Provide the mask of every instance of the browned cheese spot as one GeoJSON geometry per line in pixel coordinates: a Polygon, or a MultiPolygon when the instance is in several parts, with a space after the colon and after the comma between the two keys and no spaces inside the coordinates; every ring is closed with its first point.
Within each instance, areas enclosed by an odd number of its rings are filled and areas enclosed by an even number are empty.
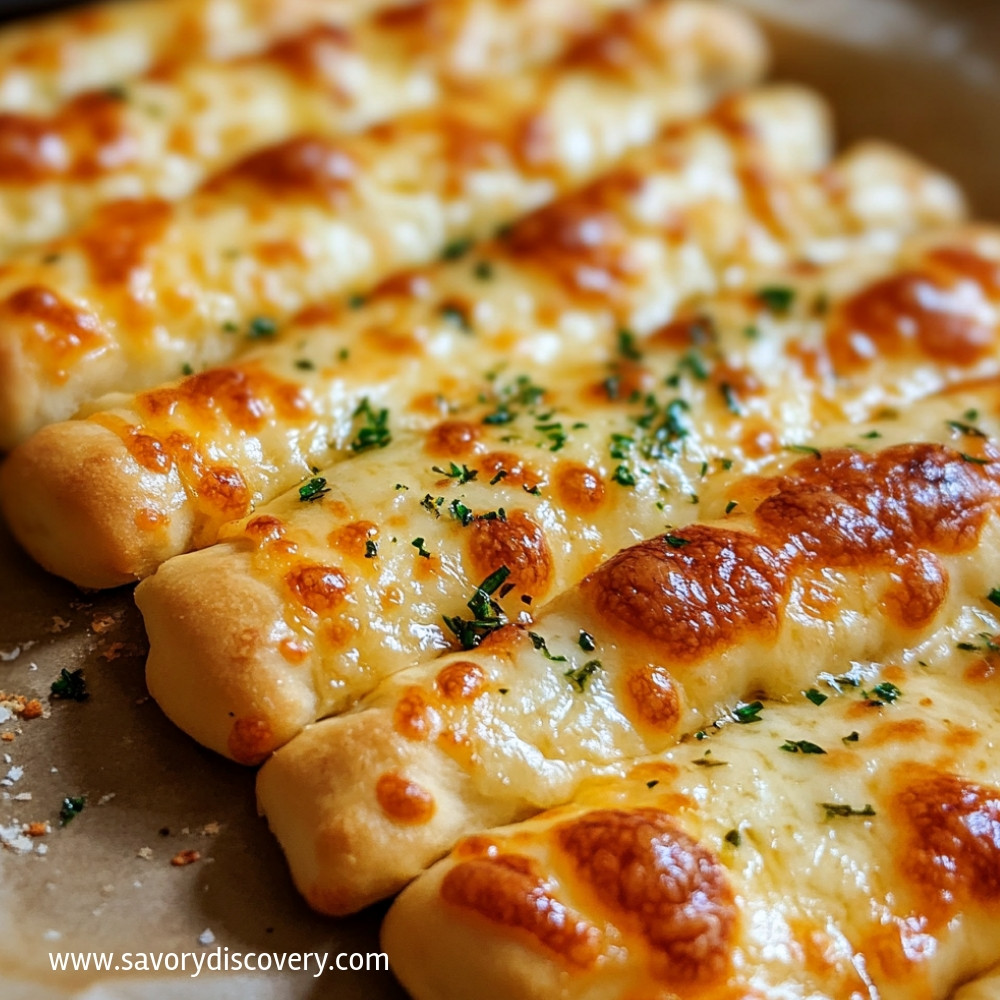
{"type": "Polygon", "coordinates": [[[199,425],[218,426],[224,421],[239,430],[256,431],[275,419],[285,422],[306,420],[310,412],[309,401],[300,386],[256,367],[245,366],[215,368],[189,376],[174,384],[142,393],[136,397],[135,409],[151,418],[163,418],[175,424],[182,415],[199,425]]]}
{"type": "Polygon", "coordinates": [[[581,968],[590,968],[599,957],[601,936],[597,928],[556,898],[532,859],[514,854],[494,854],[490,856],[464,860],[448,871],[441,884],[441,898],[450,905],[474,912],[494,924],[529,938],[533,943],[571,965],[581,968]]]}
{"type": "Polygon", "coordinates": [[[928,625],[939,611],[948,595],[949,579],[947,571],[939,558],[933,553],[918,549],[900,559],[893,571],[891,581],[883,595],[883,605],[888,614],[904,627],[914,629],[928,625]]]}
{"type": "Polygon", "coordinates": [[[383,773],[376,783],[376,798],[383,812],[396,823],[408,825],[421,825],[426,823],[434,816],[435,804],[432,794],[417,783],[394,773],[383,773]]]}
{"type": "Polygon", "coordinates": [[[581,463],[562,461],[557,466],[554,478],[554,485],[557,497],[570,513],[581,514],[591,514],[603,505],[606,495],[605,483],[598,472],[581,463]]]}
{"type": "Polygon", "coordinates": [[[508,582],[514,585],[518,592],[540,599],[549,589],[553,579],[554,569],[552,556],[542,527],[523,511],[514,510],[505,519],[475,519],[465,530],[472,570],[477,579],[484,578],[501,566],[506,566],[510,571],[508,582]]]}
{"type": "Polygon", "coordinates": [[[0,305],[0,317],[7,325],[24,330],[25,346],[30,354],[38,359],[46,376],[56,383],[64,383],[74,365],[90,353],[105,348],[108,343],[107,335],[94,315],[67,302],[45,286],[25,286],[13,293],[0,305]]]}
{"type": "Polygon", "coordinates": [[[200,477],[197,488],[198,495],[205,503],[231,519],[240,517],[248,513],[252,505],[252,494],[239,470],[233,467],[218,465],[207,468],[200,477]]]}
{"type": "Polygon", "coordinates": [[[483,669],[477,663],[467,660],[460,660],[449,663],[438,672],[435,684],[442,697],[451,702],[472,702],[483,688],[485,681],[483,669]]]}
{"type": "Polygon", "coordinates": [[[98,284],[126,289],[134,272],[148,264],[151,250],[161,239],[170,221],[174,210],[169,203],[156,199],[141,200],[122,200],[110,203],[97,209],[86,225],[74,238],[88,258],[94,279],[98,284]]]}
{"type": "Polygon", "coordinates": [[[440,728],[441,720],[440,715],[434,707],[429,704],[426,697],[419,687],[410,686],[402,694],[394,710],[394,729],[406,738],[417,741],[433,739],[440,728]]]}
{"type": "Polygon", "coordinates": [[[737,929],[737,912],[733,893],[721,863],[709,850],[685,833],[666,813],[653,809],[620,810],[612,809],[592,811],[555,829],[558,842],[580,877],[620,921],[633,923],[654,951],[653,972],[661,981],[680,987],[718,982],[730,969],[731,944],[737,929]]]}
{"type": "Polygon", "coordinates": [[[352,95],[343,88],[344,75],[342,71],[344,56],[354,49],[354,41],[348,30],[338,25],[325,23],[312,26],[297,34],[279,41],[263,55],[310,88],[325,90],[334,97],[347,102],[352,95]]]}
{"type": "Polygon", "coordinates": [[[971,902],[996,907],[1000,902],[1000,789],[976,784],[949,773],[927,772],[917,766],[920,776],[914,780],[912,765],[906,772],[908,781],[895,796],[892,814],[902,825],[905,846],[894,854],[907,881],[920,895],[928,917],[936,927],[947,921],[959,906],[971,902]]]}
{"type": "Polygon", "coordinates": [[[678,533],[684,544],[674,548],[664,537],[646,541],[616,554],[582,582],[582,590],[604,622],[645,638],[673,661],[687,664],[753,633],[766,640],[776,634],[787,589],[786,573],[779,554],[749,534],[695,525],[678,533]]]}
{"type": "Polygon", "coordinates": [[[206,191],[219,191],[234,183],[251,183],[276,199],[300,198],[319,201],[325,205],[339,206],[345,203],[346,196],[352,189],[359,168],[354,158],[332,141],[319,137],[303,135],[285,141],[251,154],[214,178],[206,186],[206,191]]]}
{"type": "Polygon", "coordinates": [[[481,436],[481,427],[463,420],[451,419],[438,423],[428,432],[424,446],[427,453],[437,457],[463,458],[476,450],[476,446],[481,436]]]}
{"type": "Polygon", "coordinates": [[[367,542],[377,536],[378,528],[376,524],[370,521],[360,520],[339,527],[328,535],[328,541],[331,546],[356,559],[364,559],[367,551],[367,542]]]}
{"type": "Polygon", "coordinates": [[[125,122],[126,102],[106,92],[90,92],[76,97],[55,115],[46,117],[12,112],[0,113],[0,182],[19,185],[31,185],[59,178],[86,181],[116,171],[134,162],[138,147],[125,122]]]}
{"type": "Polygon", "coordinates": [[[848,374],[862,370],[878,359],[911,353],[948,364],[970,366],[994,349],[998,329],[982,317],[983,306],[1000,298],[997,264],[961,248],[942,248],[928,255],[921,267],[877,281],[848,300],[835,311],[826,341],[837,372],[848,374]]]}
{"type": "Polygon", "coordinates": [[[519,491],[523,489],[533,490],[546,484],[545,475],[515,453],[511,452],[495,451],[487,454],[477,461],[477,466],[480,470],[479,479],[489,483],[496,478],[496,485],[519,491]]]}
{"type": "Polygon", "coordinates": [[[624,173],[594,184],[573,197],[560,200],[527,216],[514,226],[504,241],[505,250],[516,262],[533,265],[559,282],[574,296],[586,295],[602,300],[614,299],[622,294],[623,287],[635,270],[629,251],[629,233],[615,207],[626,185],[638,186],[639,181],[624,173]]]}
{"type": "Polygon", "coordinates": [[[658,731],[669,732],[675,728],[680,718],[681,710],[681,701],[679,693],[669,673],[665,668],[655,665],[647,665],[629,670],[626,676],[625,685],[629,701],[640,722],[658,731]]]}
{"type": "Polygon", "coordinates": [[[341,605],[349,590],[347,578],[339,568],[313,564],[304,564],[293,569],[285,574],[285,582],[298,602],[318,615],[329,613],[341,605]]]}

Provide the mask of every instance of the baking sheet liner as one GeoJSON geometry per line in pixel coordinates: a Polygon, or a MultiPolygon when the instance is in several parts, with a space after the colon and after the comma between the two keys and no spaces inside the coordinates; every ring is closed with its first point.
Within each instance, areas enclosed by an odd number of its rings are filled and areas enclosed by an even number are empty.
{"type": "MultiPolygon", "coordinates": [[[[7,1000],[73,997],[89,1000],[226,1000],[238,998],[402,1000],[404,994],[387,971],[327,971],[317,978],[314,958],[307,971],[193,973],[191,956],[183,973],[159,974],[51,972],[50,953],[78,951],[218,954],[220,960],[249,952],[283,955],[310,953],[371,955],[379,951],[377,934],[384,906],[345,920],[323,919],[304,906],[291,884],[280,851],[255,811],[253,772],[215,757],[173,728],[146,694],[143,678],[144,635],[128,589],[87,595],[35,568],[0,524],[0,690],[42,700],[43,717],[0,721],[0,730],[15,736],[0,743],[0,838],[11,842],[0,851],[0,994],[7,1000]],[[83,667],[90,695],[85,702],[49,700],[49,689],[61,671],[83,667]],[[61,828],[59,814],[64,797],[87,797],[83,811],[61,828]],[[49,823],[52,832],[35,838],[18,838],[15,823],[49,823]],[[181,867],[170,862],[184,851],[197,851],[199,859],[181,867]]],[[[842,142],[876,136],[901,143],[958,177],[979,216],[1000,221],[1000,5],[969,0],[745,0],[744,5],[767,20],[776,48],[775,77],[815,85],[833,101],[842,142]]]]}

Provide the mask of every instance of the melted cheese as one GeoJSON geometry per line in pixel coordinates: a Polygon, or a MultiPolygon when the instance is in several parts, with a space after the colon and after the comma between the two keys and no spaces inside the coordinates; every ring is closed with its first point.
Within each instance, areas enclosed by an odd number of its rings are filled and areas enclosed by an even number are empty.
{"type": "MultiPolygon", "coordinates": [[[[468,838],[402,896],[387,919],[384,941],[398,975],[417,1000],[460,997],[468,981],[482,983],[483,997],[600,997],[604,1000],[674,992],[684,996],[782,998],[877,996],[887,1000],[937,1000],[1000,959],[998,860],[1000,853],[1000,772],[994,751],[1000,728],[996,682],[969,672],[981,653],[955,648],[960,629],[946,628],[904,666],[869,666],[854,675],[856,687],[828,676],[813,689],[819,705],[792,691],[786,703],[765,701],[755,723],[723,725],[631,767],[617,781],[589,783],[569,806],[517,825],[468,838]]],[[[995,630],[997,620],[980,609],[964,625],[995,630]]]]}
{"type": "MultiPolygon", "coordinates": [[[[903,158],[880,150],[859,150],[817,175],[802,174],[824,156],[825,132],[823,112],[809,95],[780,89],[740,99],[745,123],[769,122],[754,141],[710,121],[676,132],[594,185],[519,223],[505,239],[428,271],[399,275],[380,286],[363,308],[309,309],[274,341],[248,351],[241,361],[132,398],[81,421],[53,426],[19,449],[4,468],[6,509],[19,539],[49,568],[89,586],[111,586],[147,574],[173,553],[214,541],[222,524],[296,484],[309,469],[351,452],[355,410],[364,397],[375,408],[393,404],[393,428],[425,427],[435,419],[434,393],[452,394],[487,370],[507,363],[526,373],[549,371],[570,359],[600,361],[613,357],[619,326],[647,336],[672,319],[686,300],[727,288],[736,311],[747,284],[766,283],[775,266],[812,254],[846,263],[830,294],[880,272],[904,233],[926,222],[947,222],[959,210],[944,181],[903,158]],[[38,479],[64,469],[59,453],[106,455],[113,449],[122,470],[121,487],[104,486],[101,505],[74,526],[60,501],[50,515],[34,502],[25,510],[17,498],[52,494],[38,479]],[[897,216],[858,217],[841,195],[825,195],[845,177],[863,183],[880,174],[901,207],[897,216]],[[786,229],[776,234],[758,216],[759,186],[745,177],[749,163],[769,171],[768,191],[785,206],[786,229]],[[237,470],[245,487],[242,511],[200,487],[206,468],[237,470]],[[627,262],[627,278],[605,288],[597,278],[618,259],[627,262]],[[148,509],[159,514],[140,534],[120,530],[148,509]],[[616,228],[606,241],[580,237],[601,224],[616,228]],[[96,540],[85,548],[72,538],[96,540]]],[[[755,346],[749,367],[769,371],[775,359],[766,337],[755,345],[738,335],[731,338],[739,349],[755,346]]],[[[802,297],[820,294],[805,271],[802,297]]],[[[760,302],[750,312],[738,318],[755,322],[760,302]]]]}
{"type": "Polygon", "coordinates": [[[46,246],[45,254],[17,256],[0,273],[0,373],[0,446],[11,444],[46,422],[71,415],[81,403],[111,389],[136,390],[175,376],[187,365],[197,369],[220,362],[239,351],[245,331],[272,330],[305,305],[370,285],[387,273],[432,259],[450,239],[480,235],[605,169],[628,149],[650,139],[660,125],[701,109],[720,91],[753,78],[761,67],[759,38],[740,17],[708,4],[656,3],[615,24],[615,35],[631,54],[625,66],[567,55],[566,60],[508,81],[464,88],[442,107],[416,112],[344,138],[305,134],[252,154],[217,176],[195,196],[173,205],[157,200],[112,202],[98,211],[81,231],[46,246]],[[42,288],[85,316],[89,334],[78,342],[52,335],[43,315],[18,307],[17,295],[30,288],[42,288]]]}
{"type": "Polygon", "coordinates": [[[545,606],[531,622],[491,632],[480,647],[394,673],[351,712],[312,727],[275,754],[260,773],[260,799],[285,847],[298,883],[315,906],[336,911],[366,904],[396,878],[399,885],[449,845],[454,834],[567,800],[588,775],[620,772],[623,760],[671,746],[680,733],[703,726],[758,690],[780,698],[812,685],[821,671],[839,672],[842,663],[899,656],[980,603],[991,590],[1000,488],[996,475],[996,384],[987,389],[924,402],[899,419],[878,424],[879,450],[863,452],[856,428],[829,424],[816,439],[820,457],[781,457],[765,476],[739,479],[720,495],[741,498],[721,519],[680,527],[624,550],[545,606]],[[367,791],[395,756],[401,773],[434,798],[446,794],[450,804],[427,818],[418,842],[369,799],[367,791]],[[381,742],[379,759],[351,766],[349,781],[340,779],[342,757],[363,734],[381,742]],[[437,679],[448,668],[476,677],[474,700],[445,696],[437,679]],[[352,861],[349,872],[338,859],[361,829],[368,830],[364,865],[352,861]],[[958,415],[975,409],[981,424],[969,430],[958,415]],[[310,803],[292,816],[284,811],[306,798],[310,803]]]}
{"type": "Polygon", "coordinates": [[[450,87],[518,71],[552,58],[594,24],[607,2],[550,4],[535,0],[494,3],[471,0],[455,3],[439,0],[400,11],[387,11],[349,29],[329,24],[314,24],[252,56],[226,62],[184,62],[111,89],[81,94],[49,115],[6,112],[0,118],[0,255],[64,235],[102,203],[123,198],[181,199],[213,173],[257,149],[302,132],[330,135],[357,131],[373,122],[440,101],[450,87]]]}
{"type": "Polygon", "coordinates": [[[0,111],[50,114],[63,102],[88,90],[115,86],[159,67],[200,59],[226,59],[259,52],[277,39],[318,23],[350,23],[391,4],[382,0],[137,0],[131,3],[105,2],[7,27],[0,34],[0,111]]]}

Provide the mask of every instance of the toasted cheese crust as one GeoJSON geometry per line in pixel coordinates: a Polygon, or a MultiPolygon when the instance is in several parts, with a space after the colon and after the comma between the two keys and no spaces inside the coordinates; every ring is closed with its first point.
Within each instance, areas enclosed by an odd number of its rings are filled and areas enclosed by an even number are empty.
{"type": "Polygon", "coordinates": [[[137,0],[128,4],[103,2],[5,27],[0,37],[0,111],[51,114],[59,105],[85,91],[113,87],[157,68],[194,60],[228,59],[261,51],[277,39],[318,23],[348,24],[392,4],[383,0],[137,0]]]}
{"type": "Polygon", "coordinates": [[[600,0],[584,4],[535,0],[432,0],[406,9],[385,11],[350,27],[324,22],[310,25],[254,54],[227,61],[184,61],[111,88],[81,93],[48,115],[8,111],[0,113],[0,255],[62,236],[103,203],[127,197],[176,200],[192,192],[209,176],[259,148],[304,133],[355,132],[372,123],[443,100],[451,87],[514,73],[551,59],[597,25],[610,3],[600,0]]]}
{"type": "MultiPolygon", "coordinates": [[[[253,764],[314,719],[343,710],[382,678],[452,645],[464,635],[446,622],[465,615],[470,594],[501,567],[507,572],[496,603],[512,621],[569,587],[623,546],[728,506],[741,478],[767,469],[786,446],[809,439],[838,412],[840,385],[829,366],[814,361],[831,334],[811,316],[818,289],[839,286],[843,277],[833,269],[808,277],[771,274],[799,309],[778,315],[755,294],[740,289],[700,303],[697,311],[641,341],[627,341],[619,358],[595,365],[509,371],[501,380],[484,377],[448,400],[448,416],[383,448],[369,447],[222,531],[222,543],[168,562],[136,592],[151,642],[146,681],[161,707],[185,731],[219,752],[253,764]],[[228,652],[233,634],[248,637],[235,661],[228,652]],[[230,594],[244,590],[243,612],[233,615],[230,594]],[[326,584],[333,573],[339,582],[334,602],[326,584]],[[181,639],[177,621],[194,623],[181,639]],[[250,747],[242,736],[249,726],[256,735],[250,747]]],[[[683,590],[665,615],[655,595],[669,591],[677,562],[707,572],[696,584],[719,602],[715,639],[720,648],[750,627],[766,639],[779,630],[794,568],[784,536],[764,545],[752,535],[692,531],[673,553],[657,542],[629,549],[590,577],[585,591],[596,621],[619,622],[629,643],[641,643],[648,624],[673,662],[704,654],[706,608],[686,605],[683,590]],[[737,576],[715,577],[723,552],[748,568],[737,576]]],[[[856,494],[884,471],[843,457],[822,464],[823,490],[803,481],[766,500],[755,516],[772,531],[814,518],[830,492],[856,494]]],[[[918,628],[935,617],[947,586],[936,558],[917,551],[900,558],[898,584],[882,596],[906,628],[918,628]]],[[[645,723],[670,733],[680,712],[676,691],[662,667],[630,673],[628,695],[645,723]]],[[[898,402],[907,388],[890,362],[864,387],[869,417],[898,402]]],[[[812,550],[840,561],[858,555],[833,533],[807,538],[812,550]]],[[[826,301],[833,318],[888,280],[878,274],[867,284],[826,301]]],[[[376,412],[369,401],[353,423],[351,448],[361,445],[376,412]]],[[[886,545],[871,521],[854,527],[867,552],[886,545]]],[[[957,538],[976,526],[944,517],[938,529],[957,538]]]]}
{"type": "Polygon", "coordinates": [[[997,387],[974,394],[947,397],[909,409],[905,419],[874,426],[884,446],[869,454],[857,447],[856,428],[831,424],[818,436],[820,454],[776,463],[783,471],[743,481],[745,493],[721,520],[683,526],[624,550],[545,606],[530,624],[494,629],[478,647],[393,674],[353,711],[311,727],[274,755],[259,774],[259,800],[287,854],[296,882],[313,905],[328,912],[343,912],[370,902],[391,885],[397,887],[446,850],[456,827],[468,831],[567,800],[587,775],[620,773],[623,760],[669,747],[683,731],[699,728],[759,691],[778,698],[808,686],[842,662],[880,659],[925,640],[989,592],[1000,489],[996,473],[997,387]],[[400,825],[372,795],[394,747],[401,760],[394,770],[436,801],[440,790],[446,797],[419,827],[400,825]],[[436,678],[456,661],[482,678],[473,701],[442,698],[436,678]],[[350,746],[367,738],[380,742],[378,767],[355,761],[341,778],[350,746]],[[952,426],[956,414],[974,409],[982,415],[978,438],[952,426]],[[399,723],[421,705],[425,734],[399,723]],[[852,448],[823,451],[823,440],[851,441],[852,448]],[[363,849],[351,845],[359,829],[367,830],[363,849]]]}
{"type": "Polygon", "coordinates": [[[22,255],[7,263],[0,279],[0,446],[9,446],[49,421],[70,416],[81,403],[111,389],[135,390],[175,376],[186,365],[198,370],[236,354],[243,334],[264,335],[308,304],[370,285],[389,272],[431,260],[450,239],[484,235],[501,223],[592,176],[669,121],[700,110],[722,89],[745,82],[759,73],[761,49],[757,35],[741,17],[711,5],[678,0],[648,5],[614,28],[632,55],[626,67],[568,55],[565,60],[517,79],[461,89],[444,107],[411,113],[353,136],[302,135],[252,154],[213,178],[198,194],[176,205],[152,199],[113,202],[101,208],[79,232],[48,245],[41,258],[22,255]],[[44,315],[20,302],[26,290],[42,291],[85,318],[86,337],[52,336],[44,315]]]}
{"type": "Polygon", "coordinates": [[[3,470],[7,514],[21,542],[48,568],[89,586],[108,586],[146,575],[170,555],[214,541],[222,524],[249,511],[221,507],[200,486],[205,460],[189,456],[213,454],[220,466],[240,471],[248,502],[265,502],[299,481],[307,470],[351,451],[356,409],[365,397],[373,408],[407,403],[406,423],[426,427],[437,411],[426,402],[511,357],[529,371],[570,358],[611,358],[620,326],[646,335],[670,319],[686,298],[719,290],[735,260],[761,272],[806,253],[833,260],[857,253],[859,261],[925,221],[948,222],[961,212],[945,181],[884,150],[859,150],[815,177],[801,174],[823,160],[826,132],[823,111],[806,93],[778,90],[740,99],[746,124],[771,121],[752,137],[737,138],[713,121],[680,130],[605,179],[516,225],[507,237],[467,258],[386,281],[361,309],[309,310],[274,341],[247,353],[240,364],[201,373],[169,387],[140,395],[88,418],[108,429],[103,443],[81,444],[77,421],[48,428],[15,452],[3,470]],[[28,493],[53,495],[53,508],[65,507],[41,479],[63,470],[59,455],[80,455],[81,446],[121,471],[119,505],[94,507],[85,520],[68,521],[65,511],[20,504],[28,493]],[[882,176],[899,214],[856,215],[844,177],[863,184],[873,175],[882,176]],[[787,208],[785,229],[775,234],[757,215],[757,182],[740,183],[750,165],[770,176],[767,189],[787,208]],[[163,489],[134,490],[132,469],[145,461],[136,441],[161,451],[163,489]],[[124,554],[117,537],[147,509],[162,516],[141,535],[142,558],[124,554]],[[628,259],[628,279],[606,287],[598,282],[608,253],[628,259]],[[606,242],[578,238],[597,219],[616,229],[606,242]],[[699,177],[718,178],[706,191],[699,177]],[[831,201],[824,192],[841,188],[831,201]]]}
{"type": "MultiPolygon", "coordinates": [[[[401,895],[387,918],[382,937],[393,967],[415,1000],[458,998],[473,980],[484,997],[525,998],[546,996],[620,998],[668,993],[684,996],[823,997],[943,998],[997,961],[1000,772],[990,748],[998,737],[996,686],[969,672],[977,654],[955,648],[961,631],[949,627],[932,638],[933,662],[873,665],[853,675],[855,687],[830,675],[809,693],[761,703],[755,723],[711,729],[657,757],[636,762],[617,780],[591,782],[571,804],[517,825],[471,835],[401,895]]],[[[996,620],[979,607],[964,626],[996,628],[996,620]]]]}

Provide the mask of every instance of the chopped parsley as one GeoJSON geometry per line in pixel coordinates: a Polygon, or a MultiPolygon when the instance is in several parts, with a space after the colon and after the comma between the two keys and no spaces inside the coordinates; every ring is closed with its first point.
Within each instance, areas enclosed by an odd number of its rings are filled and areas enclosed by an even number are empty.
{"type": "Polygon", "coordinates": [[[860,737],[858,731],[853,731],[847,736],[842,738],[842,742],[849,743],[858,742],[860,737]]]}
{"type": "Polygon", "coordinates": [[[349,296],[347,300],[348,308],[355,310],[364,306],[366,302],[366,296],[356,293],[349,296]]]}
{"type": "Polygon", "coordinates": [[[391,441],[391,433],[388,425],[389,413],[388,409],[383,408],[376,410],[371,407],[368,397],[364,397],[351,416],[360,423],[355,437],[350,444],[351,451],[359,452],[375,448],[385,448],[391,441]]]}
{"type": "Polygon", "coordinates": [[[642,355],[637,346],[635,334],[629,329],[623,328],[618,331],[618,353],[626,359],[636,361],[641,360],[642,355]]]}
{"type": "Polygon", "coordinates": [[[594,651],[596,648],[596,644],[593,636],[588,632],[584,630],[580,630],[578,641],[580,648],[585,651],[594,651]]]}
{"type": "Polygon", "coordinates": [[[494,267],[491,261],[486,260],[482,260],[476,263],[473,273],[478,280],[484,281],[491,280],[494,275],[494,267]]]}
{"type": "Polygon", "coordinates": [[[575,671],[572,667],[563,674],[579,692],[583,693],[587,683],[591,676],[597,671],[603,668],[600,660],[595,659],[588,661],[575,671]]]}
{"type": "Polygon", "coordinates": [[[181,372],[183,376],[189,376],[194,374],[194,368],[190,363],[186,362],[182,365],[181,372]]]}
{"type": "Polygon", "coordinates": [[[560,655],[553,655],[548,649],[545,638],[535,632],[527,632],[535,650],[540,650],[547,659],[554,662],[567,662],[567,657],[560,655]]]}
{"type": "Polygon", "coordinates": [[[81,702],[89,699],[89,693],[87,689],[83,668],[69,671],[63,667],[58,678],[51,683],[50,692],[53,698],[81,702]]]}
{"type": "Polygon", "coordinates": [[[444,496],[434,497],[428,492],[419,503],[422,507],[437,518],[441,517],[439,508],[444,504],[444,496]]]}
{"type": "Polygon", "coordinates": [[[950,420],[946,422],[948,427],[960,434],[978,438],[984,438],[988,436],[982,430],[975,426],[964,422],[950,420]]]}
{"type": "Polygon", "coordinates": [[[465,504],[458,499],[454,499],[449,505],[449,512],[451,516],[460,522],[463,527],[468,525],[475,519],[471,509],[465,504]]]}
{"type": "Polygon", "coordinates": [[[616,469],[611,478],[616,483],[624,487],[634,487],[637,481],[634,475],[625,464],[620,464],[616,469]]]}
{"type": "Polygon", "coordinates": [[[710,757],[711,751],[706,751],[705,756],[693,760],[692,762],[694,765],[706,767],[712,767],[729,766],[727,761],[718,760],[710,757]]]}
{"type": "Polygon", "coordinates": [[[882,437],[882,433],[877,430],[872,430],[859,436],[863,439],[877,439],[882,437]]]}
{"type": "Polygon", "coordinates": [[[724,399],[726,406],[730,413],[736,416],[741,416],[743,413],[743,409],[737,394],[733,387],[728,383],[722,383],[719,387],[724,399]]]}
{"type": "Polygon", "coordinates": [[[476,648],[486,636],[507,624],[508,620],[500,607],[491,597],[505,582],[510,575],[510,568],[501,566],[482,581],[466,605],[473,614],[473,619],[464,619],[458,616],[443,616],[444,623],[455,636],[464,650],[476,648]]]}
{"type": "Polygon", "coordinates": [[[726,504],[725,513],[726,515],[730,514],[738,505],[738,501],[731,501],[726,504]]]}
{"type": "Polygon", "coordinates": [[[417,537],[411,542],[411,546],[417,549],[419,556],[426,558],[430,558],[430,553],[424,546],[425,539],[422,537],[417,537]]]}
{"type": "Polygon", "coordinates": [[[779,315],[787,314],[795,300],[795,289],[784,286],[766,286],[757,291],[757,299],[770,311],[779,315]]]}
{"type": "Polygon", "coordinates": [[[841,817],[863,816],[868,817],[876,815],[875,811],[870,804],[866,804],[863,808],[859,809],[846,804],[823,802],[818,804],[825,810],[826,819],[841,817]]]}
{"type": "Polygon", "coordinates": [[[690,544],[690,540],[686,539],[670,534],[666,534],[663,539],[669,547],[675,549],[680,549],[690,544]]]}
{"type": "Polygon", "coordinates": [[[365,542],[365,559],[374,559],[378,554],[378,548],[376,543],[370,539],[365,542]]]}
{"type": "Polygon", "coordinates": [[[821,458],[821,454],[820,450],[814,447],[806,445],[793,444],[785,446],[785,450],[792,452],[810,455],[811,456],[817,459],[821,458]]]}
{"type": "Polygon", "coordinates": [[[739,830],[734,828],[728,831],[725,835],[724,840],[728,843],[735,847],[739,847],[741,844],[741,834],[739,830]]]}
{"type": "Polygon", "coordinates": [[[738,705],[733,711],[733,715],[737,723],[744,724],[753,723],[761,721],[760,714],[764,706],[761,701],[754,701],[754,702],[738,705]]]}
{"type": "Polygon", "coordinates": [[[992,588],[987,597],[988,601],[996,606],[1000,607],[1000,588],[992,588]]]}
{"type": "Polygon", "coordinates": [[[459,259],[469,252],[474,242],[470,236],[453,240],[445,245],[441,253],[441,259],[445,261],[451,261],[459,259]]]}
{"type": "Polygon", "coordinates": [[[984,465],[989,464],[990,460],[985,458],[978,457],[965,453],[960,453],[960,457],[966,462],[978,465],[984,465]]]}
{"type": "Polygon", "coordinates": [[[325,478],[317,476],[298,488],[299,502],[312,502],[320,498],[330,492],[325,478]]]}
{"type": "Polygon", "coordinates": [[[437,472],[446,477],[457,479],[459,485],[463,485],[477,478],[478,470],[470,469],[466,465],[458,466],[455,462],[450,462],[448,471],[437,466],[432,466],[432,471],[437,472]]]}
{"type": "Polygon", "coordinates": [[[823,704],[828,698],[828,696],[822,693],[815,688],[811,688],[803,693],[805,697],[814,704],[818,706],[823,704]]]}
{"type": "Polygon", "coordinates": [[[806,740],[802,740],[794,741],[786,740],[778,749],[792,753],[812,754],[825,755],[826,751],[821,747],[816,744],[806,740]]]}
{"type": "Polygon", "coordinates": [[[890,682],[882,682],[874,687],[871,691],[863,691],[861,696],[867,700],[869,705],[876,706],[894,702],[902,695],[902,691],[894,684],[890,682]]]}
{"type": "Polygon", "coordinates": [[[308,359],[297,359],[294,364],[297,369],[308,371],[316,370],[314,362],[308,359]]]}
{"type": "Polygon", "coordinates": [[[64,797],[59,813],[60,821],[60,825],[64,826],[71,822],[78,814],[82,812],[86,804],[86,796],[78,796],[76,797],[64,797]]]}
{"type": "Polygon", "coordinates": [[[272,337],[276,335],[278,328],[277,322],[272,318],[264,316],[258,316],[253,318],[249,322],[247,336],[250,339],[260,339],[272,337]]]}

